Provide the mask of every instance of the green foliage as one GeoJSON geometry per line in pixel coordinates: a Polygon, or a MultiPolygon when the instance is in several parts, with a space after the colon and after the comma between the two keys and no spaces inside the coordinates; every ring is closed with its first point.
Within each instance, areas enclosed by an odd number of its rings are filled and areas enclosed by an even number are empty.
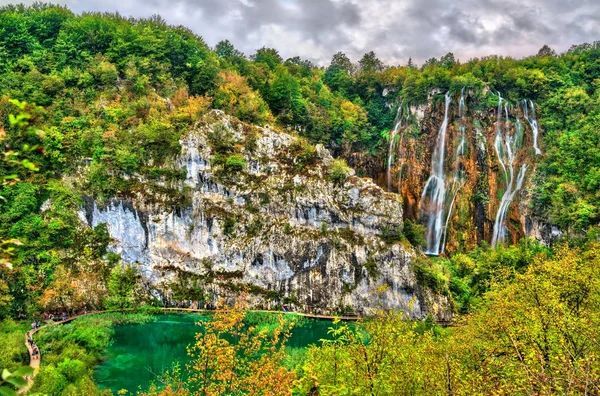
{"type": "Polygon", "coordinates": [[[381,237],[386,243],[391,245],[392,244],[402,241],[404,236],[403,233],[402,228],[398,227],[382,227],[381,233],[381,237]]]}
{"type": "Polygon", "coordinates": [[[61,394],[99,394],[100,392],[91,377],[92,370],[99,363],[102,353],[109,345],[113,332],[112,326],[127,323],[142,323],[153,320],[152,316],[140,313],[108,313],[79,318],[68,324],[45,327],[36,334],[35,339],[40,348],[43,359],[41,368],[35,379],[32,391],[50,395],[61,394]]]}
{"type": "Polygon", "coordinates": [[[135,306],[139,303],[139,298],[137,294],[138,290],[138,275],[135,269],[130,266],[115,266],[110,274],[110,278],[108,282],[108,296],[107,305],[111,308],[131,308],[135,306]]]}
{"type": "Polygon", "coordinates": [[[343,159],[336,159],[331,162],[328,169],[329,179],[335,183],[339,184],[343,184],[346,180],[350,174],[351,170],[343,159]]]}
{"type": "Polygon", "coordinates": [[[409,219],[405,219],[403,226],[403,234],[412,245],[416,247],[425,247],[427,244],[426,237],[425,239],[426,228],[421,224],[415,221],[409,219]]]}
{"type": "Polygon", "coordinates": [[[15,371],[11,373],[7,368],[3,369],[0,380],[0,395],[5,396],[14,396],[17,394],[14,389],[21,390],[27,387],[27,382],[25,376],[33,376],[33,370],[30,366],[25,366],[19,368],[15,371]]]}
{"type": "Polygon", "coordinates": [[[233,154],[228,157],[227,158],[224,165],[224,169],[231,172],[238,172],[242,171],[246,168],[247,164],[246,160],[245,159],[242,155],[237,154],[233,154]]]}
{"type": "Polygon", "coordinates": [[[422,256],[417,256],[411,263],[411,268],[414,273],[417,280],[418,284],[440,294],[447,294],[450,280],[450,275],[445,265],[439,260],[435,260],[422,256]]]}
{"type": "Polygon", "coordinates": [[[13,371],[24,365],[28,364],[29,357],[26,349],[23,344],[24,340],[23,335],[28,329],[28,324],[19,324],[9,319],[0,322],[0,334],[2,334],[2,342],[0,342],[0,367],[13,371]]]}

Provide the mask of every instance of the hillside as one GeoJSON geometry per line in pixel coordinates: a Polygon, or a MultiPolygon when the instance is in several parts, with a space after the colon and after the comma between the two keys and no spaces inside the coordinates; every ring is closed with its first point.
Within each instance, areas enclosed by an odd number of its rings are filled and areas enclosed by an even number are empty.
{"type": "Polygon", "coordinates": [[[205,357],[214,366],[173,367],[149,395],[194,394],[198,373],[227,373],[229,380],[211,378],[213,389],[241,383],[261,394],[346,394],[587,394],[599,393],[600,265],[600,42],[577,45],[559,55],[545,45],[537,54],[519,60],[495,55],[461,62],[450,53],[420,65],[386,65],[369,51],[355,64],[341,51],[323,68],[296,57],[283,60],[276,49],[263,47],[249,56],[224,40],[212,48],[188,28],[168,25],[158,16],[147,19],[125,18],[118,14],[75,13],[64,7],[38,4],[0,7],[0,321],[7,342],[0,346],[0,366],[13,370],[27,362],[21,329],[45,312],[72,314],[94,310],[144,310],[142,314],[91,319],[41,332],[45,357],[33,389],[50,394],[101,394],[91,374],[111,341],[112,325],[150,322],[156,306],[197,305],[219,310],[198,335],[189,358],[205,357]],[[245,311],[261,308],[364,316],[355,326],[332,322],[329,341],[299,352],[285,346],[293,321],[245,311]],[[231,333],[241,341],[230,354],[231,333]]]}

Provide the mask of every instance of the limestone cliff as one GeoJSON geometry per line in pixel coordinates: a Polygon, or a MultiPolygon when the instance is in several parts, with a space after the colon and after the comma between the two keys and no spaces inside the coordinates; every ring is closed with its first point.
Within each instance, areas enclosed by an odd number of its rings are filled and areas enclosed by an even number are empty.
{"type": "Polygon", "coordinates": [[[451,314],[449,299],[418,286],[410,265],[416,253],[409,245],[387,243],[380,237],[385,230],[400,230],[402,226],[402,203],[398,194],[386,193],[369,179],[357,178],[350,169],[347,176],[333,180],[330,175],[334,160],[325,148],[311,146],[295,137],[269,128],[258,128],[241,122],[218,111],[212,111],[180,141],[181,153],[172,166],[185,172],[185,180],[163,183],[132,199],[113,199],[100,203],[89,197],[80,217],[92,227],[105,222],[113,240],[112,248],[127,263],[138,265],[145,280],[154,293],[169,295],[174,283],[191,283],[210,292],[213,299],[243,289],[255,296],[257,303],[276,303],[286,299],[305,309],[314,308],[329,310],[346,307],[360,313],[368,313],[380,307],[405,310],[411,317],[422,318],[431,313],[439,319],[448,319],[451,314]]]}

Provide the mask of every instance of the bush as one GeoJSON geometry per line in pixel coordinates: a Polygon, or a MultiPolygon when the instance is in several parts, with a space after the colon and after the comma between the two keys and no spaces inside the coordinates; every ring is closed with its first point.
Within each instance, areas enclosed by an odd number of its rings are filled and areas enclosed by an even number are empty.
{"type": "Polygon", "coordinates": [[[237,222],[235,217],[233,216],[229,216],[224,219],[223,226],[223,234],[227,236],[232,236],[235,229],[235,226],[237,222]]]}
{"type": "Polygon", "coordinates": [[[425,235],[426,228],[422,225],[414,221],[408,219],[404,221],[404,229],[403,231],[404,235],[411,244],[416,247],[426,247],[427,243],[425,235]]]}
{"type": "Polygon", "coordinates": [[[308,140],[301,138],[296,140],[290,145],[290,149],[295,157],[295,166],[298,170],[311,166],[315,164],[317,159],[317,152],[315,147],[308,140]]]}
{"type": "Polygon", "coordinates": [[[401,241],[403,236],[402,229],[399,227],[382,227],[381,234],[381,238],[388,244],[393,244],[401,241]]]}
{"type": "Polygon", "coordinates": [[[50,395],[60,395],[68,384],[66,377],[54,365],[42,366],[37,376],[36,374],[34,385],[32,391],[50,395]]]}
{"type": "Polygon", "coordinates": [[[218,154],[229,154],[233,152],[234,147],[236,140],[231,131],[222,123],[216,123],[212,128],[207,135],[211,148],[218,154]]]}
{"type": "Polygon", "coordinates": [[[84,377],[87,373],[87,369],[85,363],[81,361],[76,359],[72,360],[67,358],[58,364],[57,368],[67,380],[71,383],[73,383],[84,377]]]}
{"type": "Polygon", "coordinates": [[[329,175],[329,179],[335,183],[341,184],[346,181],[347,178],[350,174],[352,170],[346,163],[344,159],[335,159],[330,165],[328,171],[329,175]]]}
{"type": "Polygon", "coordinates": [[[27,325],[22,326],[9,319],[6,320],[0,323],[0,334],[2,334],[2,340],[0,343],[0,368],[5,368],[12,372],[24,365],[28,364],[28,355],[23,343],[23,334],[27,329],[27,325]]]}
{"type": "Polygon", "coordinates": [[[226,159],[225,164],[225,169],[228,171],[233,171],[238,172],[244,170],[247,164],[245,159],[242,155],[234,154],[235,155],[231,155],[226,159]]]}
{"type": "Polygon", "coordinates": [[[418,284],[424,287],[428,288],[437,293],[443,293],[448,291],[449,276],[446,272],[445,267],[437,262],[434,262],[430,259],[426,257],[417,257],[412,263],[411,267],[415,275],[418,284]]]}

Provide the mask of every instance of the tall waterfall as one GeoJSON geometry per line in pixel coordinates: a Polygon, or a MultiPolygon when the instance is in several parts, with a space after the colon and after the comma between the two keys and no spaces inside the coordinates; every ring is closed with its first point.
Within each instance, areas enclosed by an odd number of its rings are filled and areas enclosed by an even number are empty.
{"type": "Polygon", "coordinates": [[[439,130],[435,147],[432,156],[431,174],[424,187],[421,197],[421,210],[422,216],[426,217],[427,231],[427,248],[425,253],[431,255],[439,255],[441,251],[441,247],[443,228],[443,223],[444,207],[446,191],[444,168],[445,150],[446,134],[448,122],[448,112],[451,99],[450,92],[445,93],[445,110],[443,122],[439,130]]]}
{"type": "MultiPolygon", "coordinates": [[[[403,129],[400,135],[398,147],[398,175],[397,179],[398,185],[398,192],[401,193],[402,183],[402,172],[404,163],[404,159],[402,156],[402,149],[404,134],[406,129],[403,129]]],[[[405,120],[408,126],[410,123],[410,116],[411,116],[409,108],[405,106],[405,120]]]]}
{"type": "Polygon", "coordinates": [[[533,102],[530,100],[523,100],[523,113],[525,118],[526,118],[532,129],[533,135],[533,143],[536,156],[542,154],[542,152],[538,146],[538,138],[539,130],[537,120],[535,114],[535,108],[533,102]],[[531,109],[531,114],[529,111],[529,106],[531,109]]]}
{"type": "Polygon", "coordinates": [[[444,251],[446,243],[448,226],[451,216],[454,204],[459,191],[462,188],[466,181],[464,169],[461,161],[466,152],[466,125],[464,87],[462,88],[459,104],[459,116],[460,120],[459,127],[459,139],[456,147],[454,173],[451,187],[449,192],[452,197],[445,221],[443,233],[443,240],[440,253],[444,251]]]}
{"type": "Polygon", "coordinates": [[[505,120],[503,124],[502,120],[503,100],[499,93],[498,95],[498,115],[495,140],[494,145],[498,160],[503,170],[505,182],[505,190],[499,208],[497,212],[493,230],[492,245],[494,248],[499,242],[504,243],[506,235],[506,219],[510,205],[516,194],[521,188],[524,180],[527,168],[527,164],[523,164],[519,169],[518,174],[515,179],[515,161],[518,151],[521,147],[523,138],[523,132],[518,117],[515,126],[515,131],[511,134],[508,103],[504,101],[504,108],[505,120]]]}
{"type": "Polygon", "coordinates": [[[390,141],[389,148],[387,163],[387,181],[388,189],[390,192],[392,185],[392,168],[391,170],[393,159],[393,153],[394,141],[396,136],[402,125],[402,103],[400,103],[396,116],[393,130],[390,131],[389,140],[390,141]]]}

